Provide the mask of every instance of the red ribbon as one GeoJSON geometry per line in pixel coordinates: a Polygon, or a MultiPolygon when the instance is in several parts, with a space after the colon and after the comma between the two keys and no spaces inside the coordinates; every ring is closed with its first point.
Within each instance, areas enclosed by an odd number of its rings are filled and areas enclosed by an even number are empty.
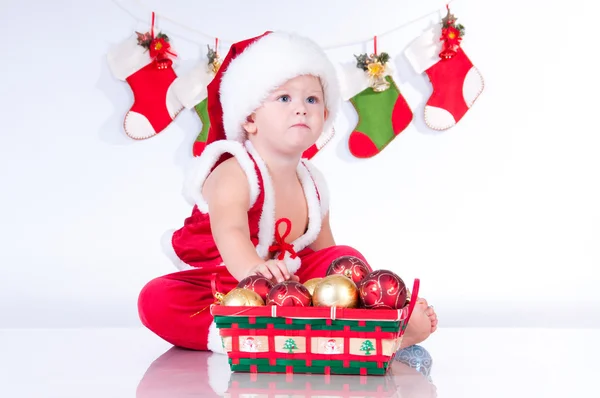
{"type": "MultiPolygon", "coordinates": [[[[449,21],[450,26],[442,29],[441,35],[439,40],[444,42],[442,50],[439,55],[440,58],[445,59],[449,59],[455,56],[460,46],[460,42],[462,41],[459,30],[453,27],[455,20],[451,20],[453,21],[449,21]]],[[[449,6],[447,3],[446,7],[449,13],[449,6]]]]}
{"type": "Polygon", "coordinates": [[[377,36],[374,36],[374,55],[377,56],[377,36]]]}
{"type": "Polygon", "coordinates": [[[219,277],[217,273],[213,273],[211,276],[211,288],[214,299],[214,302],[206,306],[200,310],[191,315],[190,318],[195,316],[199,314],[214,304],[220,304],[223,297],[220,281],[219,277]]]}
{"type": "Polygon", "coordinates": [[[152,39],[149,46],[149,52],[150,56],[161,70],[166,67],[172,63],[169,56],[176,57],[177,55],[171,51],[171,46],[169,42],[163,38],[156,38],[154,34],[155,14],[156,13],[152,12],[152,21],[150,34],[152,39]]]}
{"type": "Polygon", "coordinates": [[[276,222],[275,231],[276,232],[275,237],[276,243],[269,247],[269,251],[281,251],[277,258],[279,260],[283,260],[285,256],[286,251],[290,253],[290,257],[293,259],[297,257],[297,253],[296,253],[292,244],[285,242],[285,238],[288,236],[291,231],[291,221],[286,218],[281,218],[276,222]],[[282,237],[279,231],[279,226],[282,222],[286,224],[286,229],[282,237]]]}

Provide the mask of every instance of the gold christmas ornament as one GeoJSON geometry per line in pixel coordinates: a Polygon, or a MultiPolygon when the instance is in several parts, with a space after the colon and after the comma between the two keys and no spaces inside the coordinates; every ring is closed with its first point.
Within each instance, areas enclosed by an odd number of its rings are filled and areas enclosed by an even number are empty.
{"type": "Polygon", "coordinates": [[[222,304],[223,300],[225,296],[221,293],[220,292],[216,292],[214,295],[215,299],[218,304],[222,304]]]}
{"type": "Polygon", "coordinates": [[[390,83],[385,78],[388,69],[387,64],[390,59],[390,55],[384,52],[377,54],[376,52],[369,55],[367,54],[355,55],[357,62],[357,67],[365,71],[369,79],[369,85],[373,90],[375,92],[382,92],[386,90],[390,87],[390,83]]]}
{"type": "Polygon", "coordinates": [[[208,51],[207,55],[208,61],[208,68],[210,72],[214,75],[217,73],[222,63],[220,56],[217,52],[218,40],[215,44],[215,50],[211,49],[207,44],[208,51]]]}
{"type": "Polygon", "coordinates": [[[264,306],[265,304],[262,298],[255,292],[251,290],[243,288],[234,288],[227,294],[223,298],[221,304],[225,306],[264,306]]]}
{"type": "Polygon", "coordinates": [[[359,302],[359,297],[358,290],[355,283],[350,279],[342,275],[331,275],[324,278],[315,286],[313,296],[313,306],[318,307],[331,307],[356,308],[359,302]]]}
{"type": "Polygon", "coordinates": [[[311,297],[314,293],[314,290],[316,286],[323,278],[314,278],[309,280],[302,284],[310,291],[311,297]]]}

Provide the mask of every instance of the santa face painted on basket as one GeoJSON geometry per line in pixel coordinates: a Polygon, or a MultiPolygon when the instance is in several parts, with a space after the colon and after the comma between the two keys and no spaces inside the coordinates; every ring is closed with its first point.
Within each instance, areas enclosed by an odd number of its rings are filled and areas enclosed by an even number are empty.
{"type": "Polygon", "coordinates": [[[327,110],[325,106],[323,89],[319,78],[309,75],[302,75],[291,79],[270,93],[262,104],[248,119],[243,128],[248,132],[248,137],[255,147],[288,155],[301,153],[314,144],[321,134],[323,130],[324,123],[327,117],[327,110]]]}

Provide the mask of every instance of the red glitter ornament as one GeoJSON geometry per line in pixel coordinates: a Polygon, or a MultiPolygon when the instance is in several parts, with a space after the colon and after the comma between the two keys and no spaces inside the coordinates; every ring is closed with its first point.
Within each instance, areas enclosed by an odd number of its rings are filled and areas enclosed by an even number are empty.
{"type": "Polygon", "coordinates": [[[358,285],[368,274],[372,272],[372,269],[360,259],[354,256],[344,256],[334,260],[330,265],[326,273],[327,276],[337,274],[345,276],[353,280],[354,283],[358,285]]]}
{"type": "Polygon", "coordinates": [[[289,280],[277,284],[272,288],[267,296],[266,305],[291,306],[310,306],[311,300],[311,295],[307,288],[299,282],[289,280]]]}
{"type": "Polygon", "coordinates": [[[359,288],[359,294],[362,305],[368,309],[399,309],[403,308],[406,302],[407,294],[406,286],[402,279],[394,273],[388,270],[376,270],[365,277],[362,282],[359,288]]]}
{"type": "Polygon", "coordinates": [[[267,278],[261,275],[250,275],[239,282],[237,286],[239,288],[244,288],[255,292],[266,302],[269,291],[273,288],[274,284],[267,278]]]}

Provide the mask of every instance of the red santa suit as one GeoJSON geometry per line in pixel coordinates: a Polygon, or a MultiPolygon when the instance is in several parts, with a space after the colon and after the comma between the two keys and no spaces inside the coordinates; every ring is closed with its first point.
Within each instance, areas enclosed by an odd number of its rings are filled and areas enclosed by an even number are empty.
{"type": "MultiPolygon", "coordinates": [[[[323,89],[323,101],[328,114],[323,127],[323,134],[329,134],[341,103],[341,96],[335,68],[321,48],[310,39],[282,32],[267,32],[263,35],[233,44],[214,78],[206,88],[208,114],[210,123],[206,145],[199,157],[195,158],[186,182],[187,196],[193,206],[192,214],[186,219],[183,226],[172,234],[167,248],[180,271],[154,279],[143,288],[139,296],[138,307],[142,323],[156,334],[174,345],[190,349],[223,352],[221,341],[208,307],[214,300],[210,277],[215,273],[219,275],[222,293],[227,293],[238,283],[227,270],[211,233],[209,208],[202,195],[202,187],[208,175],[223,160],[233,155],[247,176],[250,196],[248,215],[250,238],[260,258],[265,260],[281,254],[290,272],[296,274],[302,283],[311,278],[325,276],[328,267],[333,260],[344,255],[353,255],[365,260],[361,254],[348,246],[334,246],[316,252],[309,248],[319,235],[323,218],[328,212],[329,196],[322,174],[305,158],[296,166],[308,207],[308,227],[303,235],[292,242],[284,242],[292,246],[281,245],[279,253],[270,253],[276,237],[275,200],[272,182],[265,164],[257,152],[246,138],[246,133],[242,126],[272,90],[297,76],[309,74],[319,78],[323,89]]],[[[188,98],[196,97],[203,86],[190,81],[176,86],[196,92],[178,93],[188,98]]]]}
{"type": "MultiPolygon", "coordinates": [[[[265,164],[248,140],[244,144],[222,140],[206,147],[202,156],[198,158],[188,186],[195,203],[191,214],[185,221],[183,226],[172,234],[172,257],[181,271],[154,279],[144,287],[139,297],[139,314],[144,325],[170,343],[189,349],[221,351],[221,341],[208,307],[215,301],[211,287],[211,277],[214,272],[219,275],[223,294],[236,286],[238,281],[227,271],[211,233],[209,208],[201,194],[201,187],[209,173],[220,160],[233,155],[242,167],[248,179],[251,199],[248,214],[250,238],[259,256],[266,260],[273,256],[268,249],[275,243],[275,201],[272,183],[265,164]]],[[[302,159],[297,168],[297,174],[301,182],[308,207],[308,227],[303,235],[290,243],[294,249],[284,251],[284,260],[290,272],[298,276],[301,283],[316,277],[324,277],[329,266],[334,259],[347,255],[354,255],[367,262],[359,252],[349,246],[333,246],[316,252],[309,248],[320,233],[323,218],[328,212],[328,190],[321,174],[307,159],[302,159]],[[290,258],[294,252],[298,255],[295,259],[290,258]]]]}

